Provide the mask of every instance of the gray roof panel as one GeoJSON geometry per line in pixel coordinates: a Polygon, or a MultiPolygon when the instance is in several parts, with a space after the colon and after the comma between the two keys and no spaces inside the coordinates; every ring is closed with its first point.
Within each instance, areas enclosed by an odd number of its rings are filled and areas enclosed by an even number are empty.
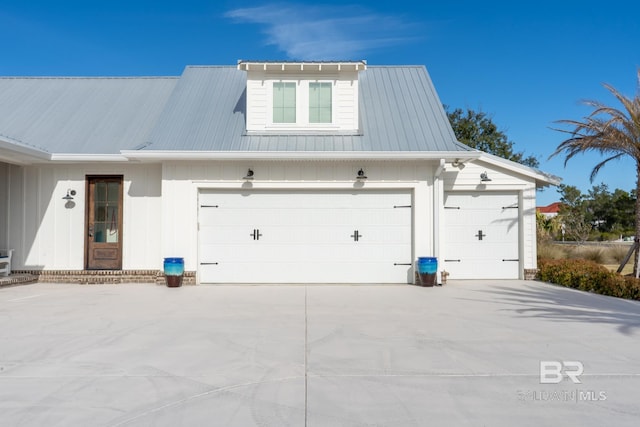
{"type": "Polygon", "coordinates": [[[84,154],[119,154],[121,149],[128,149],[145,143],[158,115],[163,109],[178,79],[169,78],[0,78],[0,136],[51,153],[84,154]]]}
{"type": "Polygon", "coordinates": [[[469,151],[468,147],[457,142],[425,66],[370,66],[359,74],[359,89],[360,133],[335,135],[246,134],[246,73],[233,66],[188,66],[180,77],[90,78],[0,78],[0,139],[37,148],[48,153],[63,154],[119,154],[121,150],[240,152],[436,152],[469,151]]]}
{"type": "Polygon", "coordinates": [[[347,135],[245,134],[246,103],[246,74],[235,67],[187,67],[150,137],[151,144],[143,148],[147,150],[262,152],[266,151],[309,152],[354,151],[469,151],[468,147],[457,143],[446,115],[425,68],[421,66],[389,67],[371,67],[359,73],[361,135],[347,135]]]}

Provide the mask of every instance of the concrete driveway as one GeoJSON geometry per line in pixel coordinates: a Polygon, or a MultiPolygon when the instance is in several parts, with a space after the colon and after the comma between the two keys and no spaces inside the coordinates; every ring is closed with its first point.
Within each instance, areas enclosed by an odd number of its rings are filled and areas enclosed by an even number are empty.
{"type": "Polygon", "coordinates": [[[170,288],[153,285],[57,285],[39,284],[0,289],[0,424],[8,426],[394,426],[530,426],[553,425],[586,426],[638,426],[640,409],[640,303],[583,293],[536,282],[503,281],[499,282],[456,282],[437,289],[408,286],[213,286],[170,288]],[[580,362],[584,369],[576,384],[567,375],[556,385],[553,367],[565,362],[565,372],[577,372],[580,362]],[[542,384],[540,373],[541,360],[547,369],[542,384]]]}

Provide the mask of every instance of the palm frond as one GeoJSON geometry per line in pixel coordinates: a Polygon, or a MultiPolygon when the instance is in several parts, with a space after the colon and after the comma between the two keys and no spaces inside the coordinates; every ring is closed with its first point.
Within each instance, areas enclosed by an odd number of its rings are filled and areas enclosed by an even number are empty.
{"type": "Polygon", "coordinates": [[[607,163],[612,160],[618,159],[624,156],[627,153],[619,153],[602,161],[595,166],[592,171],[590,175],[590,181],[592,184],[594,180],[601,168],[607,163]]]}

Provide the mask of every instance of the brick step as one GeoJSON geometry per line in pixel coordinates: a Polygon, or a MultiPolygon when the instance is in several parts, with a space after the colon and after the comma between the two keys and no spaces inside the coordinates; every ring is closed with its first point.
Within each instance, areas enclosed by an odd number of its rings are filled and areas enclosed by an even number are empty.
{"type": "MultiPolygon", "coordinates": [[[[15,271],[16,275],[21,274],[25,274],[35,276],[37,282],[44,283],[63,283],[86,284],[109,284],[132,283],[149,283],[164,284],[165,282],[163,271],[159,270],[25,270],[23,271],[15,271]]],[[[183,284],[195,284],[196,271],[185,271],[183,278],[183,284]]]]}

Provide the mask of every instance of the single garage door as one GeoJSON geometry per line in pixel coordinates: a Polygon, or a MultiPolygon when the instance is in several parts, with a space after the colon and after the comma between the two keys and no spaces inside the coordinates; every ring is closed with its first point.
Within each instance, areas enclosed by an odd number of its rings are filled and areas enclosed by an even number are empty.
{"type": "Polygon", "coordinates": [[[410,191],[257,191],[231,192],[202,190],[199,199],[199,278],[201,283],[408,283],[411,278],[412,208],[410,191]]]}
{"type": "Polygon", "coordinates": [[[443,268],[450,273],[450,279],[518,279],[520,267],[518,246],[519,226],[518,193],[452,193],[445,194],[445,222],[443,268]]]}

